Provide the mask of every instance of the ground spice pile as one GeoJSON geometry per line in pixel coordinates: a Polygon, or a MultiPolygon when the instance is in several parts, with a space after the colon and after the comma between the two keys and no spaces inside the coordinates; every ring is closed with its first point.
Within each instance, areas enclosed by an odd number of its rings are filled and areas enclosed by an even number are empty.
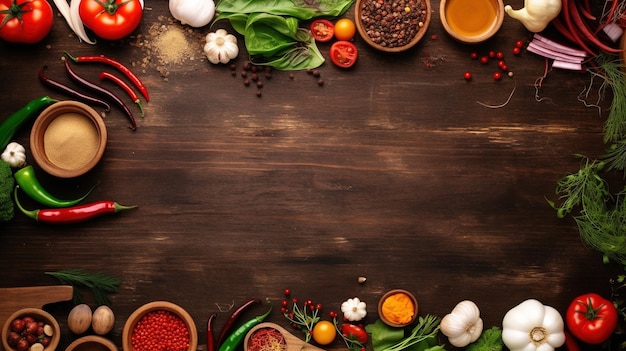
{"type": "Polygon", "coordinates": [[[98,133],[92,122],[88,119],[76,113],[67,113],[58,116],[53,120],[47,128],[44,134],[44,146],[46,155],[51,162],[64,169],[73,170],[81,168],[91,161],[97,152],[98,146],[98,133]]]}
{"type": "Polygon", "coordinates": [[[144,71],[148,68],[154,68],[160,73],[163,78],[167,78],[172,70],[184,70],[197,71],[196,65],[201,64],[205,65],[207,61],[203,54],[202,48],[204,37],[200,31],[184,26],[180,23],[172,18],[163,16],[158,16],[158,21],[152,24],[146,34],[141,34],[137,35],[131,45],[141,48],[144,55],[141,61],[133,62],[133,67],[141,67],[144,71]]]}

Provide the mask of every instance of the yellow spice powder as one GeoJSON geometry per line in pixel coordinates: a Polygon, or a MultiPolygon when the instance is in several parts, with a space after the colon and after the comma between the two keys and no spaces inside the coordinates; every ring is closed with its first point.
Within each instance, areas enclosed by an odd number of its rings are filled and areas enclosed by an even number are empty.
{"type": "Polygon", "coordinates": [[[415,312],[415,307],[411,298],[406,294],[402,293],[398,293],[390,296],[385,299],[382,306],[382,314],[391,322],[395,324],[406,324],[410,322],[415,312]]]}
{"type": "Polygon", "coordinates": [[[93,123],[87,118],[77,113],[66,113],[58,116],[49,124],[44,134],[44,149],[48,159],[53,163],[62,168],[72,170],[81,168],[93,159],[97,152],[98,148],[98,133],[96,128],[93,123]]]}

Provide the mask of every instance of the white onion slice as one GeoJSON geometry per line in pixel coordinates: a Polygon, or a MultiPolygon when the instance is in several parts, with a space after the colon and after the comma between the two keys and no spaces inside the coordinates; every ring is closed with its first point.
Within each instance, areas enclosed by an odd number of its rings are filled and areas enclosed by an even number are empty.
{"type": "Polygon", "coordinates": [[[79,10],[79,5],[81,0],[70,0],[70,18],[73,24],[73,28],[72,28],[79,38],[83,41],[90,44],[94,44],[97,42],[89,38],[86,32],[82,21],[80,17],[79,10]]]}

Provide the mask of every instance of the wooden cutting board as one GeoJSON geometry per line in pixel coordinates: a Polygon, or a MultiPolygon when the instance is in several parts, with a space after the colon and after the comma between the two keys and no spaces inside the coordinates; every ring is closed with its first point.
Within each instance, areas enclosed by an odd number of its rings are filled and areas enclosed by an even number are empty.
{"type": "Polygon", "coordinates": [[[71,300],[73,296],[73,287],[69,285],[54,285],[52,286],[20,287],[12,288],[0,288],[0,327],[4,324],[7,318],[16,311],[23,308],[42,308],[45,304],[71,300]]]}

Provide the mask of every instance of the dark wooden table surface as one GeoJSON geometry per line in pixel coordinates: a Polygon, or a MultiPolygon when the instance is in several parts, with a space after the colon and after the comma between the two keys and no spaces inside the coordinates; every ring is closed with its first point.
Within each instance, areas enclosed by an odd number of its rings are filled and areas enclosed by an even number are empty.
{"type": "MultiPolygon", "coordinates": [[[[147,1],[143,20],[133,37],[117,42],[80,43],[56,11],[53,30],[42,43],[29,46],[0,43],[0,116],[6,116],[37,96],[66,97],[41,85],[36,74],[46,64],[48,76],[69,83],[60,58],[65,50],[75,55],[105,54],[132,66],[152,93],[136,132],[131,131],[122,112],[116,108],[105,117],[110,139],[103,159],[93,171],[77,179],[58,179],[38,171],[42,184],[59,197],[71,197],[97,183],[88,200],[112,199],[139,209],[77,225],[53,226],[37,223],[18,212],[11,222],[0,225],[0,261],[3,271],[0,287],[58,284],[43,272],[72,268],[108,273],[123,281],[111,304],[118,319],[109,337],[121,347],[121,332],[127,317],[139,306],[155,300],[171,300],[188,310],[196,322],[202,345],[208,315],[218,311],[217,327],[225,321],[229,311],[219,311],[218,306],[238,304],[251,297],[269,298],[278,303],[286,286],[298,297],[324,304],[324,311],[338,310],[343,300],[357,296],[368,303],[367,323],[377,320],[376,305],[382,294],[392,288],[407,288],[418,297],[421,312],[445,316],[460,300],[471,299],[479,305],[486,326],[500,326],[505,312],[525,299],[535,298],[564,312],[572,297],[591,290],[609,296],[613,267],[602,264],[600,255],[582,245],[573,219],[558,219],[545,198],[554,199],[555,181],[579,168],[575,152],[595,157],[603,153],[602,126],[610,100],[603,101],[604,111],[586,107],[577,98],[590,79],[588,74],[553,69],[537,91],[535,81],[544,74],[545,60],[527,51],[516,57],[510,53],[517,40],[529,40],[529,32],[508,16],[497,36],[478,47],[459,44],[446,35],[439,21],[439,1],[433,1],[432,23],[425,38],[416,48],[401,54],[383,54],[368,47],[359,37],[354,41],[361,52],[357,65],[346,71],[327,61],[320,69],[323,87],[307,72],[274,72],[260,98],[225,66],[211,65],[201,53],[202,39],[211,28],[189,29],[171,21],[167,1],[147,1]],[[166,62],[153,47],[158,28],[183,28],[191,47],[181,62],[166,62]],[[514,76],[494,81],[495,62],[485,66],[470,59],[470,51],[484,52],[501,49],[514,76]],[[465,70],[474,73],[471,83],[462,79],[465,70]],[[359,275],[368,278],[364,285],[357,282],[359,275]]],[[[45,307],[59,319],[63,330],[61,349],[74,339],[65,326],[69,302],[45,307]]],[[[95,80],[104,66],[80,65],[75,70],[95,80]]],[[[23,128],[14,139],[28,147],[30,128],[23,128]]],[[[287,322],[277,311],[268,319],[286,326],[287,322]]],[[[244,51],[235,62],[239,70],[245,58],[244,51]]],[[[327,348],[340,350],[345,347],[338,341],[327,348]]],[[[327,58],[328,44],[318,45],[327,58]]],[[[30,209],[38,205],[23,199],[30,209]]],[[[510,3],[521,8],[522,0],[510,3]]]]}

